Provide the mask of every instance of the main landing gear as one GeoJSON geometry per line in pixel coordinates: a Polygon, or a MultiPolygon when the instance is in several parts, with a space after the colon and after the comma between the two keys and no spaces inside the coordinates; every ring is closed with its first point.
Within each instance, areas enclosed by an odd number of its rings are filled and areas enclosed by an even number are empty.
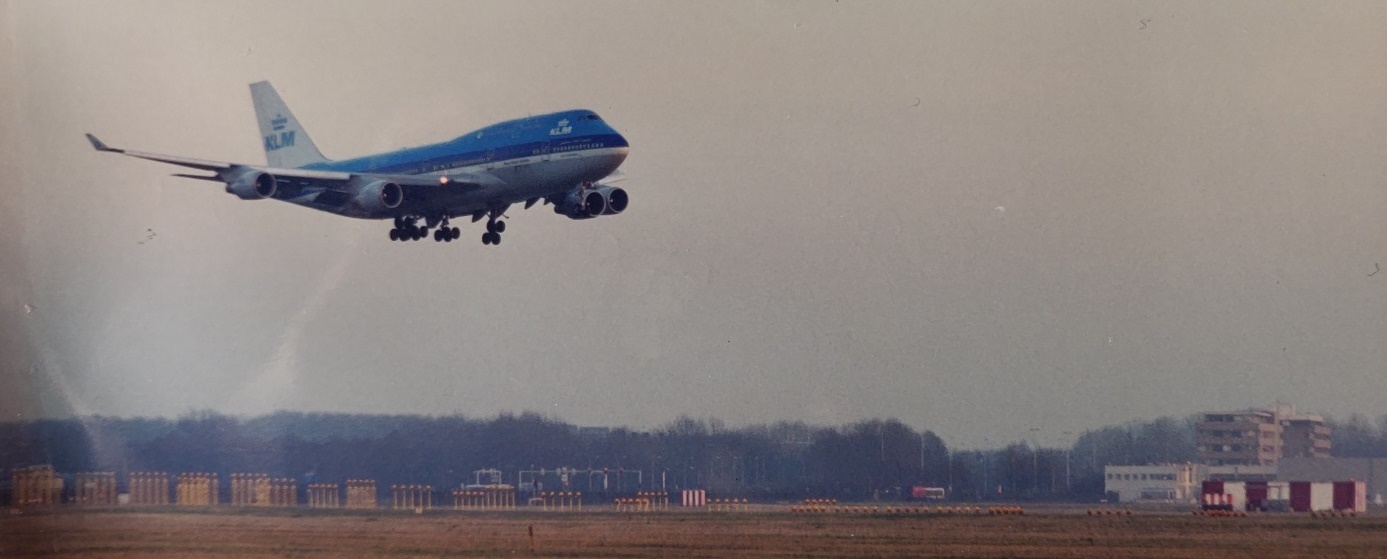
{"type": "Polygon", "coordinates": [[[445,217],[441,219],[440,226],[433,234],[435,242],[450,242],[460,237],[460,229],[448,226],[448,219],[445,217]]]}
{"type": "MultiPolygon", "coordinates": [[[[389,232],[389,236],[392,241],[417,241],[430,236],[430,229],[435,242],[449,242],[461,238],[460,228],[449,226],[449,218],[445,216],[422,218],[416,216],[401,216],[394,219],[394,227],[389,232]],[[423,226],[418,223],[423,218],[423,226]]],[[[473,214],[473,221],[479,221],[483,215],[487,217],[487,231],[482,236],[483,245],[500,245],[501,235],[506,229],[506,223],[501,220],[505,206],[473,214]]]]}
{"type": "Polygon", "coordinates": [[[447,217],[425,219],[425,225],[421,226],[417,225],[418,217],[407,216],[395,218],[394,223],[395,227],[389,231],[389,236],[392,241],[414,241],[421,240],[429,236],[430,229],[436,227],[433,232],[433,237],[436,242],[449,242],[461,237],[459,228],[449,226],[447,217]]]}
{"type": "Polygon", "coordinates": [[[482,241],[484,245],[499,245],[501,241],[501,233],[505,232],[506,223],[495,218],[498,217],[493,214],[488,220],[487,227],[487,232],[482,235],[482,241]]]}
{"type": "Polygon", "coordinates": [[[424,238],[428,233],[428,228],[416,225],[417,218],[413,217],[396,217],[394,220],[394,227],[389,231],[389,236],[392,241],[415,241],[424,238]]]}

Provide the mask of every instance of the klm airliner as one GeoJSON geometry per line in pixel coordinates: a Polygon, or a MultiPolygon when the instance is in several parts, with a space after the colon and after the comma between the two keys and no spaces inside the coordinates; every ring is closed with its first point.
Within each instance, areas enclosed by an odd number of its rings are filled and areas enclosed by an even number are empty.
{"type": "Polygon", "coordinates": [[[445,142],[346,160],[326,160],[269,82],[257,82],[250,86],[268,165],[239,164],[112,148],[90,134],[86,136],[95,149],[196,169],[210,174],[173,174],[180,177],[224,183],[226,191],[244,200],[275,199],[335,214],[364,219],[394,219],[389,239],[400,241],[420,240],[432,234],[435,241],[445,242],[460,238],[459,228],[450,226],[450,219],[469,215],[473,223],[487,218],[487,232],[482,235],[483,244],[498,245],[507,225],[501,219],[511,205],[523,203],[526,210],[541,201],[554,207],[555,212],[577,221],[624,212],[629,200],[626,191],[610,184],[624,177],[617,172],[630,150],[626,140],[591,110],[572,110],[508,121],[482,128],[445,142]]]}

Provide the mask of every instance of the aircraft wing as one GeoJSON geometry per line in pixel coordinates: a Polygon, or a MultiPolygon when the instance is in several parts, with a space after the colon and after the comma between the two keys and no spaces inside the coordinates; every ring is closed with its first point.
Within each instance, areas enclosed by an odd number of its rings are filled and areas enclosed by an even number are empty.
{"type": "Polygon", "coordinates": [[[469,190],[495,186],[500,186],[505,183],[496,176],[486,173],[456,173],[443,176],[423,175],[407,175],[364,173],[359,175],[385,180],[399,184],[408,191],[412,188],[439,188],[459,190],[469,190]]]}
{"type": "Polygon", "coordinates": [[[345,192],[350,191],[353,177],[361,177],[384,180],[398,184],[408,193],[426,188],[438,192],[459,192],[504,184],[498,177],[484,173],[460,173],[444,176],[404,175],[326,171],[241,164],[129,150],[110,147],[89,132],[86,137],[97,151],[117,153],[133,157],[217,173],[216,177],[177,173],[173,176],[218,182],[228,180],[228,176],[243,170],[257,170],[271,175],[282,183],[287,182],[302,186],[345,192]]]}
{"type": "Polygon", "coordinates": [[[606,177],[596,182],[599,184],[608,184],[624,180],[628,177],[625,172],[619,169],[618,169],[606,177]]]}
{"type": "MultiPolygon", "coordinates": [[[[263,166],[241,164],[129,150],[110,147],[89,132],[86,137],[97,151],[117,153],[133,157],[223,174],[235,169],[252,169],[267,172],[279,178],[293,178],[314,180],[341,181],[345,182],[351,178],[351,173],[341,172],[275,168],[263,166]]],[[[215,177],[204,177],[193,175],[177,174],[176,176],[191,178],[219,179],[215,177]]]]}

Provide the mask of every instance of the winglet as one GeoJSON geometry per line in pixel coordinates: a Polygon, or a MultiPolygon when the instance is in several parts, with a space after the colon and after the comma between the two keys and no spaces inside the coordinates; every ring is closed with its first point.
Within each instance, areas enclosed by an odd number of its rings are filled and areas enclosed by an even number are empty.
{"type": "Polygon", "coordinates": [[[112,148],[108,146],[93,135],[87,132],[86,137],[92,145],[97,151],[123,153],[123,150],[112,148]]]}

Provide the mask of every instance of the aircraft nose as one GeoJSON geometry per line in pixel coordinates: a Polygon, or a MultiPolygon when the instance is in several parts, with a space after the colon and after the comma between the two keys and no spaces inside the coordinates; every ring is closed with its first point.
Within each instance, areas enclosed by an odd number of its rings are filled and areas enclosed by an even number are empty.
{"type": "Polygon", "coordinates": [[[618,162],[618,165],[625,160],[630,150],[629,143],[624,136],[614,131],[612,132],[616,138],[611,152],[616,158],[618,162]]]}

